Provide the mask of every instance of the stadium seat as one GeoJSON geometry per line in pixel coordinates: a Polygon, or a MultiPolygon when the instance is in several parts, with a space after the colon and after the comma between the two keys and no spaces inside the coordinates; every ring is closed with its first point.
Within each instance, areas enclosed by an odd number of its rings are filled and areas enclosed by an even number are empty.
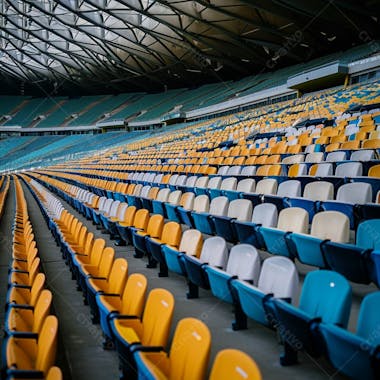
{"type": "Polygon", "coordinates": [[[111,314],[111,328],[119,358],[122,376],[124,378],[128,378],[135,370],[132,353],[133,347],[137,345],[165,347],[167,345],[173,314],[175,301],[173,296],[169,291],[159,288],[154,288],[149,294],[144,309],[143,315],[141,319],[135,315],[111,314]]]}
{"type": "Polygon", "coordinates": [[[298,291],[298,272],[293,262],[289,259],[285,257],[276,256],[264,259],[257,286],[241,280],[233,280],[231,284],[236,293],[241,309],[236,317],[235,329],[246,328],[246,316],[265,326],[271,327],[275,326],[276,317],[270,304],[271,297],[274,297],[287,300],[289,302],[294,302],[296,296],[298,291]]]}
{"type": "Polygon", "coordinates": [[[158,347],[146,348],[137,346],[133,348],[133,356],[136,362],[136,366],[139,379],[152,379],[156,378],[163,379],[179,379],[188,380],[205,378],[211,346],[211,336],[208,327],[200,320],[193,318],[184,318],[177,323],[169,353],[164,352],[164,347],[158,347]]]}
{"type": "Polygon", "coordinates": [[[205,266],[210,265],[222,269],[224,269],[227,262],[228,252],[226,241],[220,237],[210,237],[204,241],[202,249],[199,258],[188,255],[182,255],[181,259],[183,263],[187,277],[189,290],[187,294],[187,298],[198,298],[199,292],[198,287],[206,289],[210,289],[210,286],[207,275],[205,271],[205,266]]]}
{"type": "Polygon", "coordinates": [[[297,352],[302,350],[313,357],[318,357],[323,353],[319,343],[318,345],[318,338],[314,333],[321,322],[338,325],[343,327],[347,327],[351,306],[351,287],[346,279],[341,275],[332,271],[321,270],[310,272],[306,275],[302,290],[298,307],[296,307],[284,301],[275,298],[272,303],[275,310],[276,322],[278,331],[283,341],[284,347],[284,353],[281,357],[280,361],[281,365],[291,365],[297,363],[297,352]]]}
{"type": "Polygon", "coordinates": [[[350,332],[339,326],[333,324],[321,323],[319,326],[319,330],[323,338],[326,352],[328,358],[337,371],[352,379],[367,379],[374,380],[378,378],[379,374],[379,366],[378,347],[380,343],[379,335],[373,333],[377,330],[380,323],[378,310],[378,306],[380,301],[380,292],[375,292],[365,296],[361,304],[357,323],[356,334],[350,332]]]}
{"type": "Polygon", "coordinates": [[[215,358],[210,375],[209,380],[241,380],[245,379],[258,380],[262,379],[261,373],[259,368],[255,361],[243,352],[235,349],[225,349],[220,351],[215,358]]]}

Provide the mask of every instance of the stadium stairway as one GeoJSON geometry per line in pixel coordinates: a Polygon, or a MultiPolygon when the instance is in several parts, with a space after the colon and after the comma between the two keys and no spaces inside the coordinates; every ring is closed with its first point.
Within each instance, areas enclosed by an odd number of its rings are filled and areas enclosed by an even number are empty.
{"type": "MultiPolygon", "coordinates": [[[[274,332],[252,321],[248,321],[248,330],[232,331],[231,324],[232,311],[231,306],[220,301],[212,296],[210,292],[200,289],[200,299],[188,300],[185,295],[187,286],[183,278],[172,273],[169,278],[158,278],[156,271],[146,268],[146,260],[133,258],[133,247],[116,247],[111,240],[72,208],[69,204],[60,199],[66,209],[88,227],[89,231],[94,233],[96,239],[100,237],[106,240],[106,245],[115,248],[116,257],[126,257],[129,264],[129,273],[142,273],[147,277],[149,289],[160,287],[170,290],[174,295],[176,302],[173,324],[174,327],[180,319],[187,317],[193,317],[201,319],[209,326],[212,336],[212,347],[210,363],[214,360],[216,353],[221,349],[231,347],[239,349],[247,353],[254,358],[260,367],[264,378],[301,379],[321,379],[327,377],[326,373],[333,375],[337,379],[343,379],[343,377],[335,373],[331,366],[323,359],[316,361],[304,354],[300,356],[301,365],[292,367],[281,367],[278,360],[280,349],[274,332]]],[[[107,372],[107,378],[117,378],[117,356],[115,352],[102,351],[100,330],[97,325],[78,323],[77,315],[89,316],[89,311],[80,302],[75,304],[79,311],[74,316],[63,302],[63,309],[62,328],[65,329],[65,323],[74,324],[73,329],[79,327],[83,330],[91,331],[98,343],[98,347],[92,347],[82,342],[78,343],[77,338],[70,338],[70,333],[64,331],[64,339],[74,346],[79,359],[75,358],[71,365],[80,367],[77,371],[82,371],[81,378],[85,376],[85,368],[91,372],[101,362],[103,368],[109,359],[107,355],[111,355],[114,361],[112,372],[116,375],[111,377],[111,372],[107,372]],[[98,363],[94,358],[99,358],[98,363]]],[[[55,268],[61,289],[65,289],[64,293],[67,298],[67,302],[78,302],[79,294],[72,290],[76,284],[70,278],[69,270],[63,264],[56,261],[60,254],[48,235],[50,233],[46,228],[35,201],[31,198],[30,193],[26,192],[32,220],[38,221],[40,227],[36,227],[37,238],[45,239],[51,241],[49,253],[52,262],[48,265],[55,268]]],[[[356,316],[361,297],[369,291],[368,287],[353,284],[354,294],[353,314],[356,316]]],[[[304,274],[309,270],[304,265],[297,269],[304,274]]],[[[102,378],[97,370],[91,378],[102,378]]],[[[350,320],[350,325],[354,325],[354,320],[350,320]]]]}

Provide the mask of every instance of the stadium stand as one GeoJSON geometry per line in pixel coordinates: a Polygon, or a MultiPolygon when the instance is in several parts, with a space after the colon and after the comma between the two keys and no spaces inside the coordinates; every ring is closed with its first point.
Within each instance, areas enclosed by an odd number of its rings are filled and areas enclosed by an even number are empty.
{"type": "MultiPolygon", "coordinates": [[[[379,302],[380,270],[380,81],[377,71],[369,77],[379,58],[379,48],[370,42],[343,52],[326,49],[330,54],[276,68],[282,50],[266,62],[274,70],[209,84],[224,64],[207,58],[208,80],[168,88],[163,78],[178,75],[169,59],[164,72],[152,70],[158,57],[162,67],[165,56],[153,52],[160,33],[154,33],[153,19],[145,18],[156,2],[150,2],[135,31],[101,30],[105,42],[107,33],[115,33],[115,40],[103,49],[119,46],[127,35],[131,52],[139,49],[142,30],[152,29],[150,59],[140,62],[138,54],[112,59],[110,73],[123,66],[126,72],[134,72],[130,61],[153,71],[147,78],[153,83],[165,84],[162,92],[123,86],[117,93],[110,91],[124,78],[114,78],[101,90],[62,96],[57,87],[53,97],[0,96],[0,227],[2,247],[0,258],[0,299],[5,299],[0,318],[4,336],[2,343],[1,377],[5,379],[24,378],[62,379],[88,378],[217,380],[265,379],[380,378],[379,302]],[[357,75],[367,75],[367,81],[356,79],[357,75]]],[[[193,45],[204,54],[213,49],[195,40],[193,45]]],[[[87,4],[86,22],[93,20],[93,4],[87,4]]],[[[287,54],[297,53],[304,41],[287,48],[287,54]]],[[[108,59],[100,51],[92,52],[104,65],[108,59]]],[[[264,44],[256,59],[267,54],[268,45],[264,44]]],[[[207,4],[207,11],[219,9],[219,5],[207,4]]],[[[164,34],[176,46],[175,35],[164,34]]],[[[193,10],[202,14],[199,1],[193,10]]],[[[248,47],[241,37],[234,42],[248,47]]],[[[184,65],[186,73],[198,70],[184,65]]],[[[97,38],[94,29],[87,37],[97,38]]],[[[78,54],[78,63],[87,67],[78,54]]],[[[190,23],[188,36],[194,34],[190,23]]]]}

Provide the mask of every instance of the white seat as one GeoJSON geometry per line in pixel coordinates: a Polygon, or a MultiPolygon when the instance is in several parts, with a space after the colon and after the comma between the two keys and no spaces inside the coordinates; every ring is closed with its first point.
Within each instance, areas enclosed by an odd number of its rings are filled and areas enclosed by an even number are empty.
{"type": "Polygon", "coordinates": [[[314,201],[319,201],[332,200],[334,196],[334,188],[332,183],[324,181],[314,181],[316,182],[311,182],[306,185],[304,190],[303,197],[314,201]]]}
{"type": "Polygon", "coordinates": [[[211,215],[218,216],[226,216],[228,211],[229,201],[227,197],[223,196],[220,196],[213,199],[212,200],[210,204],[209,212],[211,215]]]}
{"type": "Polygon", "coordinates": [[[277,180],[272,178],[261,179],[257,184],[255,192],[256,191],[257,194],[271,195],[275,195],[277,191],[278,185],[277,180]]]}
{"type": "Polygon", "coordinates": [[[372,202],[372,189],[371,185],[367,183],[356,182],[354,183],[348,183],[343,185],[338,188],[336,200],[347,203],[356,204],[363,204],[372,202]]]}
{"type": "Polygon", "coordinates": [[[261,268],[260,257],[256,248],[251,245],[247,244],[239,244],[232,247],[229,256],[226,268],[226,272],[231,276],[235,276],[239,279],[245,281],[253,281],[253,283],[257,284],[259,278],[260,268],[261,268]]]}
{"type": "Polygon", "coordinates": [[[327,154],[327,156],[325,160],[327,162],[333,162],[344,161],[346,158],[346,152],[342,151],[334,151],[336,152],[331,152],[327,154]]]}
{"type": "Polygon", "coordinates": [[[291,155],[287,157],[285,157],[282,161],[283,164],[291,164],[300,163],[304,162],[305,156],[302,154],[294,154],[296,155],[291,155]]]}
{"type": "Polygon", "coordinates": [[[244,179],[238,182],[237,186],[236,191],[241,192],[250,193],[254,193],[255,191],[255,180],[250,178],[246,178],[248,179],[244,179]]]}
{"type": "Polygon", "coordinates": [[[164,189],[160,189],[157,195],[156,200],[162,202],[167,202],[170,193],[170,189],[168,188],[162,188],[164,189]]]}
{"type": "Polygon", "coordinates": [[[258,284],[258,288],[265,294],[273,294],[274,297],[279,298],[289,298],[293,303],[298,293],[299,279],[297,270],[293,262],[288,258],[281,256],[273,256],[275,257],[270,257],[264,260],[260,274],[258,284]]]}
{"type": "Polygon", "coordinates": [[[243,176],[254,176],[256,173],[256,166],[246,166],[244,167],[243,167],[240,174],[243,176]]]}
{"type": "Polygon", "coordinates": [[[325,177],[328,176],[332,176],[333,174],[333,164],[331,163],[320,163],[318,164],[317,165],[317,169],[315,173],[315,176],[325,177]]]}
{"type": "Polygon", "coordinates": [[[156,183],[157,183],[157,184],[162,182],[163,174],[161,173],[159,174],[158,174],[155,176],[153,181],[151,182],[156,183]]]}
{"type": "Polygon", "coordinates": [[[197,182],[196,180],[195,187],[198,188],[207,188],[207,186],[209,181],[209,177],[207,176],[200,176],[202,177],[198,177],[197,182]]]}
{"type": "Polygon", "coordinates": [[[144,198],[148,198],[148,195],[151,188],[151,186],[147,185],[142,188],[140,193],[140,197],[144,198]]]}
{"type": "Polygon", "coordinates": [[[223,179],[220,186],[220,190],[236,190],[237,184],[237,178],[235,177],[231,177],[223,179]]]}
{"type": "Polygon", "coordinates": [[[220,189],[221,184],[222,182],[222,178],[220,177],[212,177],[209,181],[207,185],[207,188],[210,189],[220,189]]]}
{"type": "Polygon", "coordinates": [[[234,165],[236,166],[232,166],[228,169],[227,174],[228,175],[234,176],[236,175],[240,175],[242,169],[240,165],[234,165]]]}
{"type": "Polygon", "coordinates": [[[196,195],[192,192],[187,192],[181,195],[180,205],[186,210],[192,210],[193,208],[195,196],[196,195]]]}
{"type": "Polygon", "coordinates": [[[337,165],[335,173],[335,176],[340,177],[354,177],[361,176],[363,172],[362,162],[346,162],[341,164],[337,165]]]}
{"type": "Polygon", "coordinates": [[[244,199],[237,199],[232,201],[231,201],[228,208],[227,216],[231,218],[233,218],[239,221],[247,221],[251,220],[252,216],[252,203],[250,200],[244,199]]]}
{"type": "Polygon", "coordinates": [[[355,161],[369,161],[374,159],[375,155],[374,150],[360,150],[352,152],[350,159],[350,160],[355,161]]]}
{"type": "Polygon", "coordinates": [[[114,201],[111,206],[108,213],[108,217],[116,217],[118,213],[118,209],[121,202],[117,200],[118,201],[114,201]]]}
{"type": "Polygon", "coordinates": [[[252,218],[252,222],[256,224],[259,224],[264,227],[274,227],[277,225],[278,221],[278,212],[277,208],[274,204],[270,203],[263,203],[258,205],[253,209],[252,218]]]}
{"type": "Polygon", "coordinates": [[[217,174],[218,175],[223,176],[221,175],[226,175],[228,171],[228,169],[231,167],[227,166],[222,166],[220,167],[219,168],[217,174]]]}
{"type": "Polygon", "coordinates": [[[137,184],[134,189],[133,192],[133,196],[140,196],[141,191],[143,187],[143,185],[141,184],[137,184]]]}
{"type": "Polygon", "coordinates": [[[205,263],[212,266],[224,269],[226,265],[228,256],[228,251],[226,241],[221,237],[210,237],[204,241],[201,253],[199,259],[200,262],[205,263]]]}
{"type": "Polygon", "coordinates": [[[171,176],[168,183],[169,185],[173,185],[173,187],[176,183],[177,179],[179,176],[178,174],[175,174],[171,175],[171,176]]]}
{"type": "Polygon", "coordinates": [[[323,152],[314,152],[312,153],[308,153],[305,158],[305,163],[318,163],[322,161],[323,161],[323,152]]]}
{"type": "Polygon", "coordinates": [[[196,197],[195,197],[193,205],[193,211],[197,213],[205,212],[208,213],[210,209],[210,203],[209,198],[207,195],[203,194],[196,197]]]}
{"type": "Polygon", "coordinates": [[[195,229],[188,229],[182,234],[181,241],[178,250],[179,252],[183,252],[188,255],[193,256],[197,256],[200,250],[200,249],[202,242],[202,233],[199,231],[195,229]]]}
{"type": "Polygon", "coordinates": [[[170,204],[175,205],[179,205],[180,200],[182,195],[182,192],[180,190],[176,190],[172,192],[171,192],[168,197],[167,202],[170,204]]]}
{"type": "Polygon", "coordinates": [[[187,179],[185,183],[186,188],[187,187],[194,188],[197,180],[199,178],[196,176],[189,176],[191,177],[187,177],[187,179]]]}
{"type": "Polygon", "coordinates": [[[340,212],[336,211],[323,211],[315,214],[312,221],[310,235],[318,238],[322,240],[328,239],[335,242],[345,243],[349,241],[350,227],[350,223],[348,217],[344,214],[340,212]]]}
{"type": "Polygon", "coordinates": [[[175,185],[177,186],[181,186],[185,185],[185,184],[187,180],[187,176],[185,175],[179,175],[176,181],[175,185]]]}
{"type": "Polygon", "coordinates": [[[277,196],[284,197],[297,197],[301,196],[301,182],[297,180],[288,180],[279,184],[277,192],[277,196]]]}
{"type": "Polygon", "coordinates": [[[307,233],[309,222],[309,214],[305,209],[297,207],[290,207],[284,209],[280,211],[278,219],[277,228],[283,231],[287,231],[301,233],[307,233]]]}

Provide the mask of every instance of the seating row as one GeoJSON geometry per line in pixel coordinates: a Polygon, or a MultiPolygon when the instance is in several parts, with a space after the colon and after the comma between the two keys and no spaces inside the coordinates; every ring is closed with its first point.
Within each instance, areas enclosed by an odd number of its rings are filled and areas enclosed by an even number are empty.
{"type": "Polygon", "coordinates": [[[62,380],[61,370],[54,366],[57,348],[58,318],[51,314],[52,293],[45,286],[45,275],[40,272],[40,261],[31,223],[29,219],[27,207],[22,187],[18,179],[13,177],[15,188],[16,208],[13,229],[13,240],[11,260],[8,275],[8,287],[4,328],[3,353],[3,366],[2,370],[3,378],[9,379],[20,378],[45,378],[49,380],[62,380]]]}

